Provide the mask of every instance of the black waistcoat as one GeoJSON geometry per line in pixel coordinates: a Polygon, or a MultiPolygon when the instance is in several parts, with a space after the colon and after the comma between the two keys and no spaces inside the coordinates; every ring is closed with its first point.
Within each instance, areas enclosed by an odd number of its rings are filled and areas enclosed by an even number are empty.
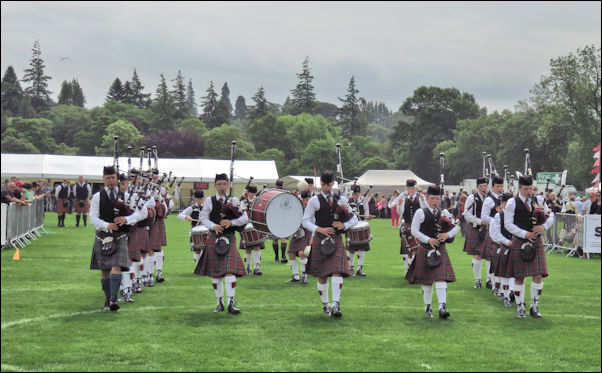
{"type": "Polygon", "coordinates": [[[320,209],[314,213],[315,219],[317,227],[332,227],[334,220],[334,214],[338,205],[338,198],[335,196],[333,196],[333,202],[331,207],[326,199],[321,193],[317,195],[320,203],[320,209]]]}
{"type": "Polygon", "coordinates": [[[61,189],[59,192],[58,197],[64,199],[66,199],[68,196],[68,191],[69,185],[65,186],[61,184],[61,189]]]}
{"type": "Polygon", "coordinates": [[[80,183],[76,184],[76,190],[77,198],[80,199],[87,199],[88,197],[88,192],[87,183],[84,183],[82,187],[78,184],[80,183]]]}
{"type": "Polygon", "coordinates": [[[535,208],[535,202],[533,198],[530,199],[531,207],[531,211],[529,212],[520,197],[514,197],[515,201],[514,224],[524,230],[531,232],[533,227],[532,214],[535,208]]]}
{"type": "MultiPolygon", "coordinates": [[[[193,204],[192,209],[191,218],[196,220],[200,220],[200,213],[202,209],[202,205],[195,204],[197,203],[193,204]]],[[[194,227],[201,224],[195,221],[192,221],[191,224],[192,227],[194,227]]]]}
{"type": "Polygon", "coordinates": [[[504,225],[504,212],[500,212],[499,215],[500,215],[501,229],[501,234],[506,238],[510,240],[512,238],[512,234],[508,231],[506,229],[504,225]]]}
{"type": "Polygon", "coordinates": [[[473,215],[478,218],[480,218],[483,204],[483,201],[479,193],[476,193],[472,196],[474,196],[474,200],[472,208],[473,210],[473,215]]]}
{"type": "Polygon", "coordinates": [[[437,223],[441,217],[439,209],[436,217],[431,212],[429,208],[423,208],[425,218],[423,222],[420,226],[420,232],[421,232],[431,238],[436,238],[438,232],[437,227],[437,223]]]}
{"type": "MultiPolygon", "coordinates": [[[[106,222],[113,223],[116,216],[114,208],[114,202],[111,202],[108,194],[104,188],[101,188],[100,194],[99,215],[100,219],[106,222]]],[[[118,232],[126,232],[129,227],[125,224],[118,227],[118,232]]]]}
{"type": "MultiPolygon", "coordinates": [[[[210,220],[215,224],[219,224],[222,219],[221,214],[221,207],[216,196],[212,196],[211,198],[212,204],[212,209],[210,215],[210,220]]],[[[237,229],[233,226],[229,226],[231,227],[224,229],[223,233],[224,235],[233,234],[236,230],[237,229]]],[[[224,196],[224,200],[228,200],[225,198],[224,196]]]]}
{"type": "Polygon", "coordinates": [[[409,225],[412,221],[415,213],[419,208],[420,210],[420,199],[418,195],[419,194],[416,194],[413,202],[410,202],[410,197],[409,195],[405,198],[403,218],[405,222],[409,225]]]}

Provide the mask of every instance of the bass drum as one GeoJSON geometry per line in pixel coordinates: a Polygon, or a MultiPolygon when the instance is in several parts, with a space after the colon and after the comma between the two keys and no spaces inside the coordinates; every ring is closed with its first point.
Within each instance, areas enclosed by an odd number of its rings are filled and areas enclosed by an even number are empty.
{"type": "Polygon", "coordinates": [[[304,211],[302,202],[299,198],[290,192],[279,189],[267,189],[260,194],[254,200],[250,210],[250,221],[255,229],[263,233],[272,235],[279,238],[288,238],[295,234],[300,227],[304,211]]]}

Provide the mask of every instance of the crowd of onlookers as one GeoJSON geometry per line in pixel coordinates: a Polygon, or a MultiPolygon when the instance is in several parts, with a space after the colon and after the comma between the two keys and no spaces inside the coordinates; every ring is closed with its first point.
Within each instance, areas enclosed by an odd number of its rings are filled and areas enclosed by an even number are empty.
{"type": "Polygon", "coordinates": [[[55,211],[56,199],[54,196],[54,188],[46,183],[44,180],[39,180],[31,182],[23,182],[17,177],[14,176],[5,180],[2,186],[1,199],[1,203],[9,203],[14,202],[23,205],[27,205],[36,200],[44,199],[45,211],[55,211]]]}

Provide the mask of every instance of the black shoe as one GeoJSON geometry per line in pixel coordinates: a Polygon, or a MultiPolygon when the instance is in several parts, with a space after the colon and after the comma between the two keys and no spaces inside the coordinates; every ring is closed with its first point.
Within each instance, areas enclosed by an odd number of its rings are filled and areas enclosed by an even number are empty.
{"type": "Polygon", "coordinates": [[[446,310],[446,306],[444,303],[443,305],[439,310],[439,318],[443,319],[447,319],[450,315],[450,313],[446,310]]]}
{"type": "Polygon", "coordinates": [[[159,283],[161,283],[165,281],[164,277],[162,275],[162,271],[158,271],[156,278],[156,282],[159,283]]]}
{"type": "Polygon", "coordinates": [[[481,280],[476,280],[475,282],[474,289],[478,289],[482,288],[481,280]]]}
{"type": "Polygon", "coordinates": [[[361,276],[364,277],[367,275],[362,271],[362,267],[360,266],[359,265],[357,272],[357,276],[361,276]]]}
{"type": "Polygon", "coordinates": [[[246,269],[248,275],[252,274],[251,273],[251,270],[249,266],[247,266],[246,269]]]}
{"type": "Polygon", "coordinates": [[[282,258],[284,259],[281,259],[281,263],[288,263],[288,260],[286,258],[282,258]]]}
{"type": "Polygon", "coordinates": [[[425,306],[425,317],[433,318],[433,314],[432,309],[430,304],[425,306]]]}
{"type": "Polygon", "coordinates": [[[509,299],[511,303],[515,302],[515,296],[513,291],[511,291],[510,294],[509,299]]]}
{"type": "Polygon", "coordinates": [[[117,300],[115,299],[110,301],[110,306],[109,306],[111,311],[115,312],[120,308],[117,300]]]}
{"type": "Polygon", "coordinates": [[[223,303],[223,300],[220,298],[218,302],[217,308],[212,312],[224,312],[225,310],[223,303]]]}
{"type": "Polygon", "coordinates": [[[295,278],[294,274],[289,281],[290,282],[298,282],[301,280],[296,278],[295,278]]]}
{"type": "Polygon", "coordinates": [[[351,276],[355,276],[355,271],[354,266],[350,266],[351,272],[351,276]]]}
{"type": "Polygon", "coordinates": [[[103,310],[106,311],[110,310],[110,303],[108,297],[107,299],[106,297],[104,306],[103,310]]]}
{"type": "Polygon", "coordinates": [[[276,264],[279,260],[279,258],[277,255],[275,258],[275,262],[276,264]]]}
{"type": "Polygon", "coordinates": [[[532,304],[530,308],[530,315],[534,318],[540,318],[543,316],[539,313],[538,308],[538,306],[532,304]]]}
{"type": "Polygon", "coordinates": [[[509,298],[505,298],[503,299],[504,305],[504,307],[509,307],[511,306],[511,302],[509,298]]]}
{"type": "Polygon", "coordinates": [[[333,304],[331,310],[330,315],[335,318],[339,318],[342,317],[342,312],[341,314],[340,309],[339,302],[333,302],[333,304]]]}
{"type": "Polygon", "coordinates": [[[308,282],[307,274],[305,273],[303,273],[301,277],[301,283],[303,284],[307,284],[308,282]]]}
{"type": "Polygon", "coordinates": [[[255,268],[253,272],[254,275],[257,275],[261,276],[262,274],[262,272],[258,269],[260,268],[255,268]]]}
{"type": "Polygon", "coordinates": [[[228,308],[228,313],[233,314],[239,314],[242,312],[235,306],[234,299],[233,297],[230,301],[228,308]]]}
{"type": "Polygon", "coordinates": [[[520,318],[524,318],[526,317],[525,313],[524,302],[523,304],[519,304],[517,308],[517,317],[520,318]]]}
{"type": "Polygon", "coordinates": [[[323,313],[327,315],[330,315],[331,313],[331,309],[329,304],[327,303],[323,303],[323,313]]]}
{"type": "Polygon", "coordinates": [[[135,283],[134,281],[134,286],[133,286],[135,294],[136,293],[142,293],[142,289],[140,283],[140,279],[136,279],[135,283]]]}
{"type": "Polygon", "coordinates": [[[75,227],[79,227],[79,223],[77,223],[75,227]]]}
{"type": "Polygon", "coordinates": [[[486,288],[488,289],[492,289],[492,284],[490,280],[489,279],[486,283],[486,288]]]}

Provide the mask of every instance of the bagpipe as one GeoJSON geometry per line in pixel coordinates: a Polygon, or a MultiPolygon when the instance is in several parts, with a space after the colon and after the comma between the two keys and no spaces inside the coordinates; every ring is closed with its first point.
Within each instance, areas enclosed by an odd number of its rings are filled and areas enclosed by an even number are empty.
{"type": "MultiPolygon", "coordinates": [[[[446,209],[443,209],[441,216],[437,222],[436,227],[437,233],[447,233],[456,227],[456,221],[452,214],[446,209]]],[[[444,173],[445,161],[445,157],[442,151],[439,156],[440,162],[440,195],[443,199],[445,182],[444,173]]],[[[445,242],[450,243],[454,241],[453,237],[446,240],[445,242]]]]}
{"type": "MultiPolygon", "coordinates": [[[[232,197],[233,189],[234,166],[236,142],[232,140],[231,151],[230,180],[229,178],[230,186],[229,195],[226,202],[222,207],[220,213],[221,220],[234,220],[242,216],[242,212],[239,211],[239,206],[235,204],[232,197]]],[[[215,251],[218,256],[223,256],[229,252],[230,248],[230,242],[228,238],[222,234],[218,234],[215,243],[215,251]]]]}
{"type": "MultiPolygon", "coordinates": [[[[537,196],[532,194],[531,199],[532,208],[531,211],[531,221],[533,226],[542,225],[547,221],[548,215],[543,207],[538,204],[537,196]]],[[[527,240],[521,245],[521,256],[524,261],[527,262],[534,260],[538,248],[532,242],[527,240]]],[[[525,175],[533,177],[532,168],[531,170],[530,152],[528,148],[524,149],[525,157],[525,175]]],[[[538,233],[536,240],[541,236],[538,233]]]]}

